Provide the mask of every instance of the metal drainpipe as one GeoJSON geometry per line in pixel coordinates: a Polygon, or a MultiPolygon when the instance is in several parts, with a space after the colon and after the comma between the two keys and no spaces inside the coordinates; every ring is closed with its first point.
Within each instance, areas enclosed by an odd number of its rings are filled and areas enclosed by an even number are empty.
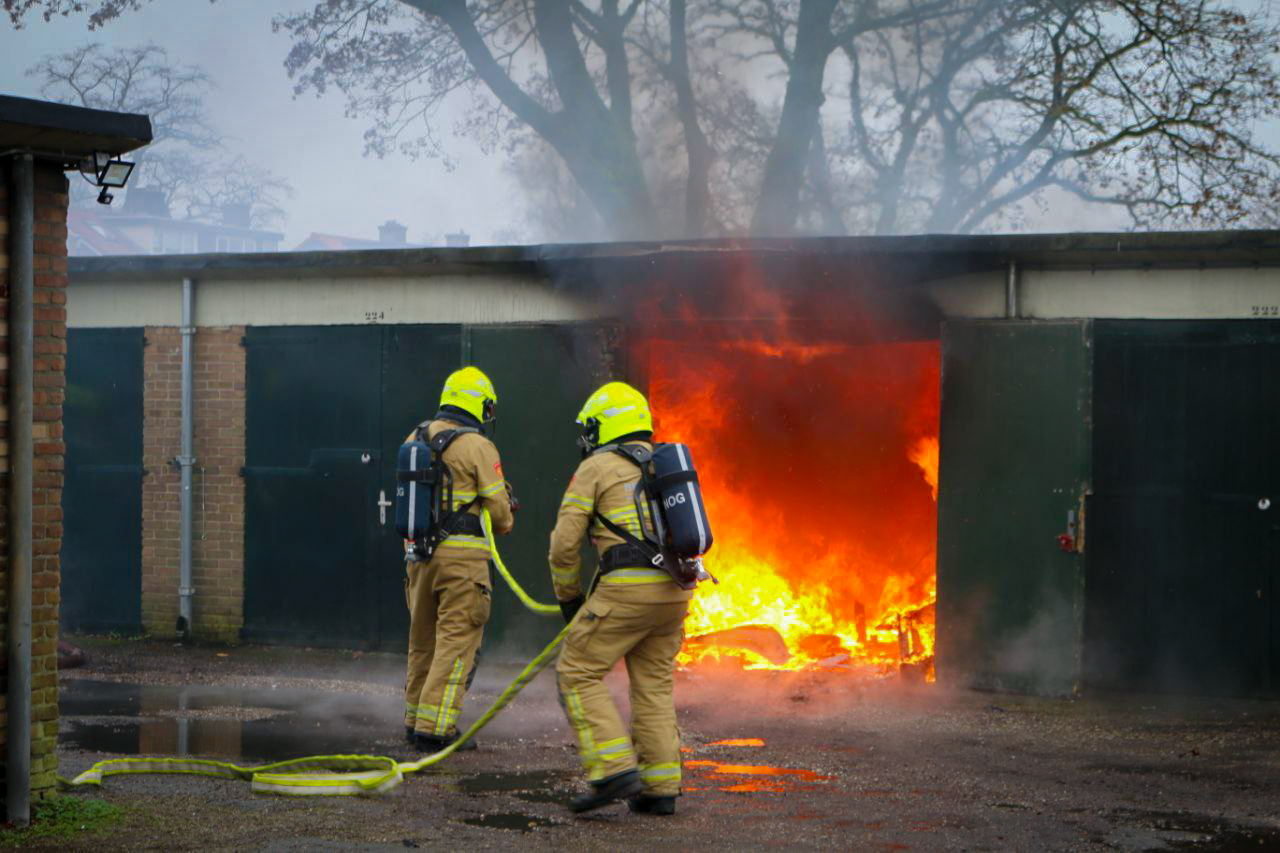
{"type": "Polygon", "coordinates": [[[1020,317],[1019,294],[1019,269],[1016,261],[1010,261],[1007,268],[1006,291],[1006,319],[1016,319],[1020,317]]]}
{"type": "Polygon", "coordinates": [[[193,519],[192,472],[195,461],[193,453],[193,340],[195,332],[194,317],[194,280],[185,277],[182,288],[181,367],[181,447],[178,462],[181,471],[180,524],[180,567],[178,632],[185,637],[190,636],[192,628],[192,599],[195,592],[192,577],[192,523],[193,519]]]}
{"type": "Polygon", "coordinates": [[[9,362],[9,543],[7,721],[6,759],[7,820],[15,825],[26,826],[30,821],[32,578],[33,408],[34,162],[31,154],[21,154],[11,160],[10,262],[8,318],[9,362]]]}

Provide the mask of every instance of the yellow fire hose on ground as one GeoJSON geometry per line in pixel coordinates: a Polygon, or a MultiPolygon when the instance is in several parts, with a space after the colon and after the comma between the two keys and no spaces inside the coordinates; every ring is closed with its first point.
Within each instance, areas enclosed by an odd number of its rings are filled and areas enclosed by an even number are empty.
{"type": "MultiPolygon", "coordinates": [[[[568,625],[533,659],[485,712],[458,738],[444,749],[413,762],[399,762],[391,757],[367,755],[320,755],[249,767],[214,760],[183,758],[127,758],[102,760],[71,780],[57,779],[63,787],[71,789],[89,785],[100,786],[107,776],[138,774],[181,774],[250,781],[254,792],[299,796],[332,796],[381,794],[398,786],[405,776],[441,762],[482,729],[551,661],[569,629],[568,625]]],[[[502,560],[493,537],[488,510],[483,513],[484,527],[495,565],[512,590],[529,610],[544,614],[560,614],[559,606],[542,604],[532,599],[509,572],[502,560]]]]}

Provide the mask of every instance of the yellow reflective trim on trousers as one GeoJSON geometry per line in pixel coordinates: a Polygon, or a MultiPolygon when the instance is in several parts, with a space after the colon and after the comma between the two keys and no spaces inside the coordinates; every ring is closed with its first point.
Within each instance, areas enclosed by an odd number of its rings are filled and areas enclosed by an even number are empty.
{"type": "Polygon", "coordinates": [[[633,584],[656,583],[671,581],[671,576],[662,569],[634,568],[626,568],[622,569],[616,569],[601,577],[600,584],[633,584]]]}
{"type": "Polygon", "coordinates": [[[597,781],[603,777],[603,766],[597,753],[590,725],[581,704],[580,696],[576,690],[571,690],[565,697],[566,708],[571,724],[578,734],[581,758],[587,773],[589,781],[597,781]]]}
{"type": "Polygon", "coordinates": [[[682,770],[680,761],[674,761],[641,766],[639,770],[641,777],[646,781],[681,781],[682,770]]]}
{"type": "Polygon", "coordinates": [[[605,762],[620,758],[630,758],[634,761],[634,753],[628,738],[623,737],[602,742],[597,748],[597,755],[605,762]]]}
{"type": "Polygon", "coordinates": [[[447,731],[454,726],[460,714],[460,709],[436,706],[422,705],[415,716],[415,722],[426,723],[422,728],[435,730],[443,719],[447,731]]]}
{"type": "Polygon", "coordinates": [[[437,717],[435,735],[443,735],[447,733],[449,726],[449,717],[456,714],[455,703],[457,696],[458,688],[461,684],[463,679],[463,658],[457,657],[447,680],[444,695],[441,702],[440,713],[437,717]]]}

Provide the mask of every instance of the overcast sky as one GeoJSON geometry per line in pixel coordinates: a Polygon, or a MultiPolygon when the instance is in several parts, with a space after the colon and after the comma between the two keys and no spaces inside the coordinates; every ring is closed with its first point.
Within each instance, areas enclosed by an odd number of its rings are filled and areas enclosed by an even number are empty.
{"type": "Polygon", "coordinates": [[[23,72],[46,54],[65,51],[96,40],[110,47],[130,47],[153,42],[165,47],[176,60],[204,67],[215,86],[206,98],[212,126],[229,136],[228,146],[290,181],[296,194],[286,203],[285,247],[293,247],[312,231],[376,239],[378,225],[391,218],[407,225],[411,242],[443,243],[443,233],[465,229],[476,242],[487,242],[523,225],[523,209],[510,203],[511,192],[501,156],[486,157],[462,139],[449,146],[459,166],[451,173],[438,160],[389,156],[384,160],[362,156],[365,120],[344,118],[341,95],[295,97],[282,63],[290,44],[287,34],[272,34],[271,21],[275,14],[307,7],[305,0],[220,0],[212,5],[202,0],[167,0],[128,14],[97,31],[89,32],[83,20],[56,20],[47,24],[33,14],[21,31],[0,22],[0,93],[38,97],[37,82],[23,72]]]}
{"type": "MultiPolygon", "coordinates": [[[[82,18],[45,23],[33,14],[22,31],[0,22],[0,92],[38,97],[37,82],[23,73],[42,57],[98,40],[109,47],[131,47],[153,42],[165,47],[176,60],[202,67],[215,85],[205,98],[213,127],[227,136],[230,153],[241,153],[289,181],[296,194],[286,202],[285,247],[290,249],[312,232],[376,239],[378,225],[391,218],[407,225],[411,242],[441,244],[444,233],[461,230],[471,233],[473,243],[545,239],[529,221],[501,154],[486,156],[468,139],[452,137],[453,118],[442,115],[439,136],[446,141],[458,168],[449,172],[439,160],[423,158],[415,161],[396,153],[381,160],[364,156],[362,135],[369,122],[344,117],[341,94],[295,98],[282,62],[291,44],[287,35],[270,31],[273,16],[310,7],[308,0],[220,0],[212,5],[204,0],[171,0],[149,4],[91,33],[82,18]]],[[[1026,223],[1031,230],[1100,230],[1126,227],[1127,219],[1115,209],[1090,207],[1066,198],[1026,223]]],[[[1262,135],[1274,147],[1280,147],[1280,124],[1273,123],[1262,135]]],[[[1245,0],[1242,5],[1264,11],[1274,0],[1245,0]]]]}

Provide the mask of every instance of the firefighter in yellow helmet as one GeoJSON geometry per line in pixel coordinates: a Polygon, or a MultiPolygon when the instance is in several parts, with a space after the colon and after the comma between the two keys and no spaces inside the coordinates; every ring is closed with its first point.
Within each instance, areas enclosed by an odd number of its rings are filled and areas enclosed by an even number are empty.
{"type": "Polygon", "coordinates": [[[611,524],[639,539],[654,531],[647,502],[633,499],[641,469],[612,447],[635,443],[652,450],[652,419],[647,399],[626,383],[610,382],[591,395],[578,416],[584,457],[568,485],[550,541],[549,560],[555,591],[566,619],[572,623],[556,668],[562,703],[575,734],[592,791],[570,802],[573,812],[587,811],[625,798],[634,812],[672,815],[681,786],[679,739],[672,692],[674,659],[683,641],[683,626],[692,592],[677,585],[665,570],[654,567],[643,550],[609,529],[611,524]],[[626,729],[602,679],[624,657],[630,679],[631,731],[626,729]],[[580,583],[580,541],[588,531],[601,556],[596,588],[583,592],[580,583]]]}
{"type": "Polygon", "coordinates": [[[417,559],[414,542],[406,542],[406,600],[410,614],[405,717],[406,737],[420,749],[434,753],[458,737],[458,717],[491,606],[490,554],[479,515],[484,507],[489,510],[495,533],[508,534],[513,526],[513,502],[496,447],[489,436],[494,425],[497,396],[492,383],[480,369],[468,366],[451,374],[445,381],[437,414],[417,427],[405,441],[427,441],[446,430],[459,431],[439,457],[453,475],[452,512],[441,525],[439,544],[427,560],[417,559]]]}

